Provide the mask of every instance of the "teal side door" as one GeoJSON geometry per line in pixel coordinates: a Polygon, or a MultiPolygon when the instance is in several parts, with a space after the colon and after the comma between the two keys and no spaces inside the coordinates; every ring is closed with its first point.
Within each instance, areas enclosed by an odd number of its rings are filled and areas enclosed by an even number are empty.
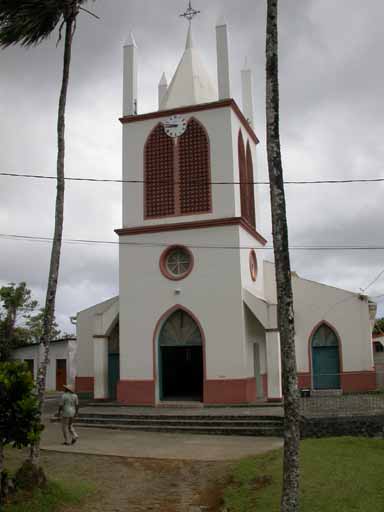
{"type": "Polygon", "coordinates": [[[313,363],[313,369],[314,389],[340,389],[340,376],[339,351],[338,346],[324,346],[322,347],[312,347],[313,363]]]}
{"type": "Polygon", "coordinates": [[[119,354],[109,354],[108,359],[108,380],[109,400],[116,400],[117,396],[117,384],[119,380],[120,376],[119,365],[119,354]]]}

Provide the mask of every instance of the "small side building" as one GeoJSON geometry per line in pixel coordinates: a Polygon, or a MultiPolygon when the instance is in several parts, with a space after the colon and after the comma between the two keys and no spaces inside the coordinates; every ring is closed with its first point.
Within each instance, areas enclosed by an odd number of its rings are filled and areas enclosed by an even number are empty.
{"type": "MultiPolygon", "coordinates": [[[[47,372],[46,387],[46,391],[62,391],[64,384],[69,383],[74,384],[76,375],[75,358],[77,343],[76,338],[66,338],[50,341],[50,358],[47,372]]],[[[14,350],[12,354],[12,359],[24,361],[28,364],[29,368],[35,379],[37,378],[38,371],[43,352],[41,344],[37,343],[22,346],[14,350]]]]}

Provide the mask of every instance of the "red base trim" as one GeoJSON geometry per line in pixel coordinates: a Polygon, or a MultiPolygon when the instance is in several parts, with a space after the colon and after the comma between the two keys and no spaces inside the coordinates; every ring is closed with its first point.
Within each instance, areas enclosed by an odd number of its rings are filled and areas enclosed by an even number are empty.
{"type": "Polygon", "coordinates": [[[117,401],[124,404],[129,405],[154,405],[155,401],[155,385],[154,381],[148,381],[120,380],[117,385],[117,401]]]}
{"type": "Polygon", "coordinates": [[[253,403],[257,401],[256,388],[256,382],[254,378],[247,378],[249,379],[217,380],[208,380],[205,382],[204,397],[204,404],[228,404],[249,403],[253,403]]]}
{"type": "Polygon", "coordinates": [[[364,372],[344,372],[341,376],[341,385],[343,392],[352,392],[371,391],[376,389],[376,372],[372,371],[368,371],[364,372]]]}
{"type": "Polygon", "coordinates": [[[307,389],[312,387],[311,376],[311,374],[309,373],[298,373],[297,378],[298,376],[298,385],[299,389],[303,389],[301,388],[307,389]]]}
{"type": "MultiPolygon", "coordinates": [[[[344,393],[371,391],[376,389],[376,371],[362,371],[360,372],[345,372],[341,373],[340,380],[341,388],[344,393]]],[[[310,373],[298,373],[298,386],[300,389],[305,388],[312,388],[312,377],[310,373]]]]}
{"type": "Polygon", "coordinates": [[[94,393],[94,377],[76,377],[75,380],[75,389],[77,393],[94,393]]]}

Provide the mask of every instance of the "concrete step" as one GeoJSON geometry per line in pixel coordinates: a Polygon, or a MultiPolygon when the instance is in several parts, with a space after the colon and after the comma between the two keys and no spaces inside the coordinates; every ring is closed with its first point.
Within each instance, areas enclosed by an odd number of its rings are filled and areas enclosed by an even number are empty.
{"type": "Polygon", "coordinates": [[[124,414],[116,413],[112,414],[108,413],[83,412],[79,414],[78,418],[98,418],[117,419],[138,420],[142,421],[153,420],[165,420],[196,421],[276,421],[280,422],[284,419],[280,416],[266,415],[262,416],[256,415],[196,415],[174,414],[124,414]]]}
{"type": "Polygon", "coordinates": [[[268,427],[282,428],[282,419],[255,420],[244,418],[240,418],[228,420],[222,420],[214,418],[194,419],[179,419],[175,418],[135,419],[127,417],[123,418],[119,417],[109,418],[98,416],[79,416],[76,421],[77,423],[98,424],[133,425],[140,426],[144,425],[157,426],[169,426],[174,427],[179,426],[186,427],[190,426],[203,427],[221,427],[230,428],[234,426],[239,427],[248,427],[252,428],[257,427],[263,428],[268,427]]]}
{"type": "MultiPolygon", "coordinates": [[[[227,406],[219,405],[205,405],[201,402],[188,401],[184,402],[171,401],[167,402],[162,402],[157,405],[157,409],[195,409],[216,410],[227,406]]],[[[135,406],[128,406],[119,402],[113,402],[101,399],[99,400],[83,400],[83,406],[115,408],[121,408],[125,409],[130,408],[135,409],[135,406]]],[[[263,401],[251,404],[240,404],[229,406],[235,409],[254,409],[256,410],[260,408],[275,408],[282,407],[283,403],[282,401],[273,402],[263,401]]]]}
{"type": "Polygon", "coordinates": [[[193,425],[184,426],[144,425],[146,424],[138,425],[116,424],[111,423],[107,424],[103,423],[91,423],[75,422],[75,426],[81,428],[94,428],[124,431],[138,431],[155,432],[178,433],[217,435],[255,436],[272,437],[282,437],[283,433],[283,428],[262,426],[255,427],[230,426],[226,427],[208,426],[191,426],[193,425]]]}

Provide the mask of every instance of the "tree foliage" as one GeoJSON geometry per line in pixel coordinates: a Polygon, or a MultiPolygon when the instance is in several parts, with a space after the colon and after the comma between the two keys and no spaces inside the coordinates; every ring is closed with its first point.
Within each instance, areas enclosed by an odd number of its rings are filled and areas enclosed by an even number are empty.
{"type": "Polygon", "coordinates": [[[8,444],[18,448],[29,445],[39,438],[42,428],[38,420],[38,403],[36,395],[34,391],[34,384],[33,377],[25,363],[18,361],[0,363],[0,441],[4,446],[8,444]]]}
{"type": "MultiPolygon", "coordinates": [[[[24,281],[18,284],[12,283],[0,288],[0,361],[5,361],[9,360],[12,350],[22,345],[39,342],[42,334],[43,326],[43,310],[37,310],[38,302],[33,297],[31,291],[24,281]]],[[[56,322],[54,321],[51,332],[51,339],[58,339],[62,334],[56,322]]]]}
{"type": "Polygon", "coordinates": [[[19,448],[31,445],[39,439],[43,428],[40,421],[39,414],[39,402],[35,391],[33,378],[26,364],[22,362],[14,361],[0,363],[0,503],[6,493],[8,484],[8,478],[4,466],[4,447],[8,445],[19,448]]]}
{"type": "Polygon", "coordinates": [[[384,336],[384,318],[378,318],[376,320],[373,332],[375,334],[383,334],[384,336]]]}
{"type": "Polygon", "coordinates": [[[81,5],[87,2],[87,0],[0,0],[0,46],[5,47],[17,44],[25,46],[37,45],[49,37],[58,25],[66,22],[69,17],[76,16],[81,5]]]}

